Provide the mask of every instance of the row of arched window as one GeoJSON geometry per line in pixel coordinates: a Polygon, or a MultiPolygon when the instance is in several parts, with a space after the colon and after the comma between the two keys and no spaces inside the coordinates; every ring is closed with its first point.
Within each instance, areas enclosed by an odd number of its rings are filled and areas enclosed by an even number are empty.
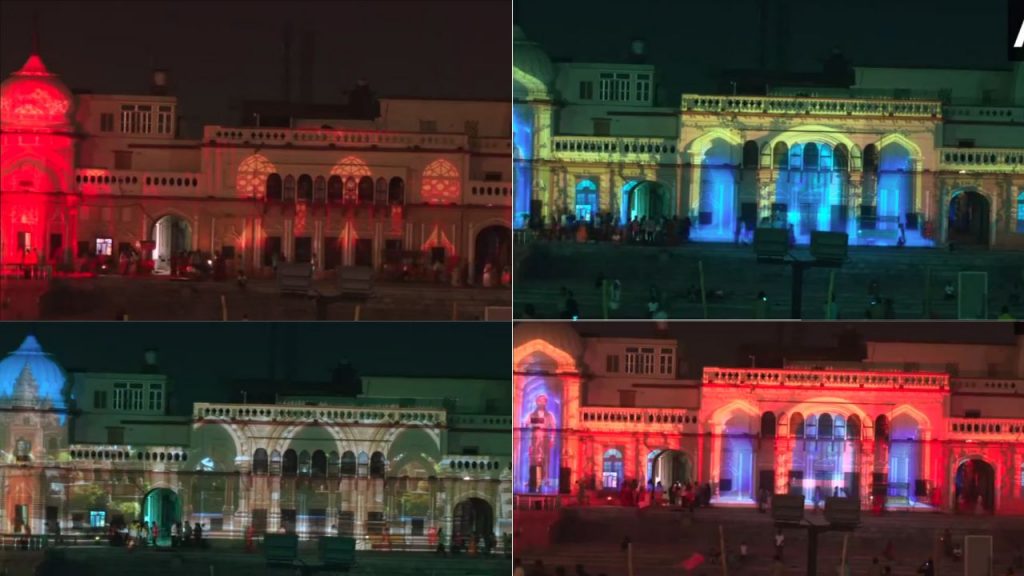
{"type": "Polygon", "coordinates": [[[340,455],[335,451],[326,453],[322,450],[316,450],[311,453],[305,450],[298,452],[290,448],[282,453],[276,450],[269,453],[263,448],[259,448],[254,451],[252,462],[252,473],[256,475],[305,476],[319,478],[345,476],[368,476],[374,478],[384,478],[386,471],[386,461],[383,453],[376,451],[371,456],[362,451],[357,455],[351,451],[346,451],[340,455]]]}
{"type": "Polygon", "coordinates": [[[325,179],[322,175],[314,178],[307,174],[300,175],[297,179],[291,175],[282,176],[276,172],[267,176],[265,195],[266,199],[272,201],[314,203],[356,203],[366,205],[402,205],[405,200],[405,183],[401,177],[393,177],[389,181],[384,178],[373,179],[369,175],[358,178],[351,176],[344,179],[337,174],[325,179]]]}
{"type": "Polygon", "coordinates": [[[879,152],[875,143],[864,147],[863,153],[856,147],[851,151],[843,142],[833,147],[823,143],[810,142],[795,144],[791,147],[786,142],[778,142],[771,148],[766,144],[762,147],[752,140],[745,143],[743,149],[743,167],[751,169],[771,167],[778,170],[831,171],[844,171],[860,169],[862,163],[864,172],[871,173],[877,172],[879,167],[879,152]]]}
{"type": "MultiPolygon", "coordinates": [[[[845,418],[841,415],[833,415],[828,413],[807,415],[806,419],[802,413],[796,412],[789,416],[789,433],[791,437],[809,439],[822,439],[857,440],[862,437],[862,424],[860,418],[855,414],[845,418]]],[[[764,412],[761,417],[761,436],[765,438],[774,438],[777,434],[777,425],[781,423],[773,412],[764,412]]],[[[885,414],[877,416],[874,423],[875,435],[876,440],[885,441],[889,440],[889,423],[885,414]]]]}

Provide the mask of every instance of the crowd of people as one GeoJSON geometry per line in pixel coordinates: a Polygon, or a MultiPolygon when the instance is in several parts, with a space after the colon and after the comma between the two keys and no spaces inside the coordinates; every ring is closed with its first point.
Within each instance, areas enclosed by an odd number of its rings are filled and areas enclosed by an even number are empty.
{"type": "Polygon", "coordinates": [[[202,522],[193,524],[187,520],[183,523],[177,522],[170,525],[169,533],[161,534],[159,523],[144,521],[135,521],[129,524],[108,526],[108,540],[112,546],[125,546],[130,549],[142,547],[155,547],[159,545],[161,537],[169,537],[171,547],[205,547],[206,543],[203,539],[204,528],[202,522]]]}

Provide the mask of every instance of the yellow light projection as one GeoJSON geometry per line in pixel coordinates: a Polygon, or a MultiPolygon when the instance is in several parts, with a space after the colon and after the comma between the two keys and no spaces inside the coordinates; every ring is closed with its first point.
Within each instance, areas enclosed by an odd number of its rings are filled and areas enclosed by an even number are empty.
{"type": "Polygon", "coordinates": [[[248,157],[239,164],[236,181],[236,192],[242,196],[263,196],[266,190],[266,182],[269,175],[278,171],[275,165],[264,156],[259,154],[255,154],[248,157]]]}
{"type": "Polygon", "coordinates": [[[443,204],[458,203],[461,196],[461,179],[457,168],[447,160],[438,159],[428,165],[423,172],[423,179],[421,194],[424,201],[433,204],[443,204]]]}

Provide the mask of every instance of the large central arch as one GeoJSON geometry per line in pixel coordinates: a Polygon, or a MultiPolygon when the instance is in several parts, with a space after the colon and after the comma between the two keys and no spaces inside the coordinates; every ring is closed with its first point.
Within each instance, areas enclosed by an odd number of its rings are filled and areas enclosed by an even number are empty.
{"type": "Polygon", "coordinates": [[[993,212],[991,203],[987,196],[975,188],[965,188],[953,192],[947,204],[946,241],[958,245],[989,246],[993,212]]]}
{"type": "Polygon", "coordinates": [[[148,524],[158,526],[158,535],[157,546],[167,546],[171,544],[171,526],[182,521],[182,503],[177,494],[169,488],[164,487],[152,489],[145,494],[142,500],[142,520],[148,524]]]}

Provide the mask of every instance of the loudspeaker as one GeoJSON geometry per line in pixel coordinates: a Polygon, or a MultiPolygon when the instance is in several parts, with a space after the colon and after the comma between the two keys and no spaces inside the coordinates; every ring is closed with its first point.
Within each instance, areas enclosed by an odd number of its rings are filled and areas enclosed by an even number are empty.
{"type": "Polygon", "coordinates": [[[917,479],[915,482],[915,497],[928,497],[928,491],[927,480],[923,479],[917,479]]]}
{"type": "Polygon", "coordinates": [[[918,213],[906,213],[905,218],[906,226],[905,226],[907,230],[917,230],[919,227],[919,217],[918,213]]]}
{"type": "Polygon", "coordinates": [[[559,494],[571,494],[571,468],[567,467],[561,467],[559,475],[559,494]]]}
{"type": "Polygon", "coordinates": [[[698,223],[701,225],[710,225],[712,222],[712,212],[699,212],[698,219],[698,223]]]}
{"type": "Polygon", "coordinates": [[[719,479],[719,492],[728,492],[732,490],[732,479],[719,479]]]}
{"type": "Polygon", "coordinates": [[[543,204],[541,200],[530,200],[530,228],[536,230],[543,229],[545,224],[543,220],[542,209],[543,204]]]}

